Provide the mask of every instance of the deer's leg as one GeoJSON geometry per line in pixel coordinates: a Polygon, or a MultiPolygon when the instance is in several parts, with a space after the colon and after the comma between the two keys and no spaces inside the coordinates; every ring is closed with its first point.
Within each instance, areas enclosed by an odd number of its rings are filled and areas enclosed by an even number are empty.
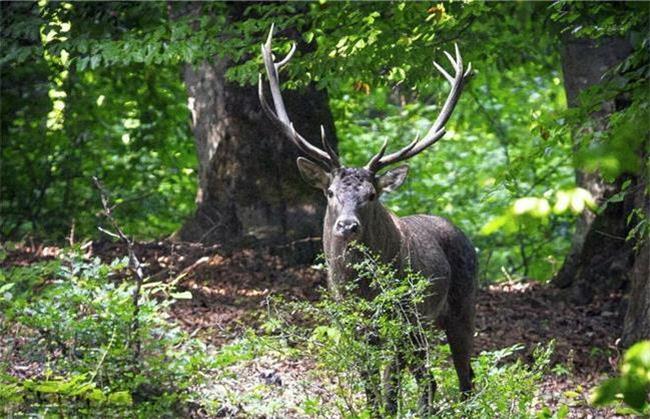
{"type": "Polygon", "coordinates": [[[462,322],[457,319],[447,319],[446,332],[452,355],[453,361],[458,377],[460,390],[464,397],[468,396],[472,389],[472,382],[474,374],[471,365],[470,360],[473,344],[473,328],[470,322],[462,322]]]}
{"type": "MultiPolygon", "coordinates": [[[[371,411],[372,417],[381,417],[380,413],[382,405],[381,388],[381,372],[378,366],[372,365],[372,362],[368,362],[361,371],[361,377],[363,381],[367,405],[371,411]]],[[[374,330],[366,330],[364,334],[365,343],[374,351],[380,344],[380,343],[374,330]]]]}
{"type": "Polygon", "coordinates": [[[389,415],[394,416],[397,414],[401,385],[401,373],[404,366],[404,358],[402,353],[397,353],[392,361],[385,370],[384,378],[386,397],[385,401],[386,411],[389,415]]]}
{"type": "Polygon", "coordinates": [[[368,368],[362,371],[361,376],[364,383],[364,388],[366,397],[367,405],[370,409],[373,417],[380,417],[381,404],[380,375],[378,371],[371,368],[368,368]]]}
{"type": "Polygon", "coordinates": [[[434,399],[437,388],[437,384],[430,370],[430,365],[429,348],[420,346],[418,337],[414,335],[410,337],[414,350],[409,353],[406,361],[410,370],[414,376],[416,380],[419,392],[419,396],[418,405],[419,413],[423,418],[427,418],[435,416],[434,405],[434,399]]]}
{"type": "Polygon", "coordinates": [[[420,414],[424,417],[432,417],[435,413],[433,408],[435,395],[437,388],[437,384],[433,376],[430,372],[428,367],[429,367],[426,356],[422,354],[416,362],[417,363],[412,370],[417,381],[420,392],[419,405],[420,414]]]}

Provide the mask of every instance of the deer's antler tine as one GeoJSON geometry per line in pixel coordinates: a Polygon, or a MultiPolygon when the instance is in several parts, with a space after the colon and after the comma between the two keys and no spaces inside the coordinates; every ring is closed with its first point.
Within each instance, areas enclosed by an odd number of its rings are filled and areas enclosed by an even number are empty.
{"type": "Polygon", "coordinates": [[[472,74],[472,66],[471,61],[468,65],[468,67],[463,76],[465,78],[467,78],[471,76],[472,74]]]}
{"type": "Polygon", "coordinates": [[[457,61],[446,51],[442,51],[450,62],[452,66],[456,71],[457,69],[457,61]]]}
{"type": "Polygon", "coordinates": [[[413,141],[410,143],[405,147],[398,152],[398,156],[402,156],[411,151],[420,142],[420,133],[417,133],[413,141]]]}
{"type": "Polygon", "coordinates": [[[447,79],[449,83],[453,84],[454,80],[454,78],[441,66],[437,63],[438,62],[433,61],[433,64],[438,71],[447,79]]]}
{"type": "Polygon", "coordinates": [[[279,76],[278,72],[280,68],[288,63],[293,56],[296,50],[296,44],[294,43],[286,57],[280,61],[276,63],[273,58],[272,51],[272,41],[274,26],[272,23],[267,39],[265,43],[261,45],[261,50],[273,101],[273,109],[264,96],[264,90],[261,74],[258,85],[258,93],[262,109],[277,128],[279,128],[289,140],[303,152],[329,169],[340,166],[339,159],[329,145],[325,145],[326,152],[313,145],[303,138],[295,129],[287,113],[281,92],[279,76]]]}
{"type": "Polygon", "coordinates": [[[366,164],[365,168],[370,171],[373,172],[375,171],[375,167],[380,160],[383,156],[386,150],[388,143],[388,139],[386,138],[383,143],[378,153],[373,156],[370,161],[366,164]]]}
{"type": "Polygon", "coordinates": [[[471,73],[471,64],[469,64],[467,70],[463,70],[463,63],[461,54],[457,44],[454,43],[455,57],[443,50],[443,52],[451,64],[454,69],[454,76],[452,76],[440,65],[434,61],[433,65],[445,78],[451,85],[448,95],[435,121],[427,133],[421,140],[417,137],[408,145],[400,150],[387,155],[383,155],[383,149],[378,155],[374,156],[370,162],[366,167],[376,171],[383,167],[409,158],[419,153],[436,142],[444,136],[447,131],[443,128],[451,115],[458,101],[463,88],[465,80],[471,73]]]}
{"type": "Polygon", "coordinates": [[[335,151],[331,146],[326,137],[324,127],[321,123],[320,128],[321,135],[321,139],[323,146],[323,147],[333,161],[335,167],[340,167],[340,161],[338,156],[335,151]]]}
{"type": "Polygon", "coordinates": [[[296,44],[294,43],[293,42],[290,50],[283,60],[282,60],[276,64],[275,63],[276,69],[279,69],[285,65],[290,61],[294,54],[296,50],[296,44]]]}
{"type": "Polygon", "coordinates": [[[272,38],[274,29],[274,22],[272,22],[271,25],[268,35],[266,40],[265,45],[267,45],[269,50],[271,49],[272,38]]]}

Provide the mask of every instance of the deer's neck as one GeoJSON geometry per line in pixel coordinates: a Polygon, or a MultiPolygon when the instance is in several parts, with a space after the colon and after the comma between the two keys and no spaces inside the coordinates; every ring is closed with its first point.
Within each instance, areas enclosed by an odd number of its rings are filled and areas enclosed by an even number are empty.
{"type": "MultiPolygon", "coordinates": [[[[380,256],[384,263],[394,263],[399,266],[399,255],[401,247],[402,237],[398,223],[398,218],[378,202],[368,209],[362,220],[363,232],[358,242],[369,249],[374,254],[380,256]]],[[[328,210],[325,216],[323,240],[324,250],[328,265],[328,285],[335,295],[339,294],[340,286],[353,278],[355,274],[351,268],[359,259],[358,252],[348,248],[348,243],[333,235],[332,230],[335,220],[328,210]]]]}

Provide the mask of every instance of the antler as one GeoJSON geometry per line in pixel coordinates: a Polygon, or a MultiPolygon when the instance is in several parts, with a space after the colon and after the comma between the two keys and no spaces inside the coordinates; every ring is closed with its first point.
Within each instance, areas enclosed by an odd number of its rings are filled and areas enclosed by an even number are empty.
{"type": "Polygon", "coordinates": [[[466,81],[471,74],[471,63],[464,71],[462,59],[457,45],[455,43],[455,58],[445,51],[444,53],[447,57],[455,70],[454,78],[446,72],[443,67],[434,61],[433,64],[436,68],[447,80],[451,84],[451,89],[440,113],[434,123],[425,136],[420,140],[418,135],[412,142],[400,150],[384,156],[387,145],[387,140],[385,141],[380,150],[370,161],[364,168],[374,173],[386,166],[411,158],[436,142],[443,137],[446,132],[444,126],[450,117],[459,98],[466,81]]]}
{"type": "Polygon", "coordinates": [[[281,93],[278,72],[280,68],[287,64],[292,57],[296,49],[295,42],[292,46],[291,49],[285,58],[276,63],[273,58],[272,53],[272,38],[274,26],[272,24],[266,43],[261,45],[262,54],[269,82],[269,85],[274,105],[272,109],[264,95],[263,83],[261,73],[259,77],[258,93],[262,108],[277,128],[281,130],[291,141],[295,145],[304,153],[315,160],[323,164],[329,169],[340,167],[340,162],[338,157],[326,140],[323,126],[321,124],[321,134],[324,151],[312,145],[296,131],[292,123],[287,114],[281,93]]]}

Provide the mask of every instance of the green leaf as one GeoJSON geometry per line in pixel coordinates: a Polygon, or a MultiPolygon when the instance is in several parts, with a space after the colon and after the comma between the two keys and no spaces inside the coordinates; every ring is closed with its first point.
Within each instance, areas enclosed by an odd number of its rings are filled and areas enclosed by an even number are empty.
{"type": "Polygon", "coordinates": [[[66,387],[66,382],[57,380],[52,380],[50,381],[43,381],[35,385],[33,388],[34,391],[44,393],[59,393],[63,391],[66,387]]]}
{"type": "Polygon", "coordinates": [[[641,412],[647,404],[648,394],[648,387],[639,382],[633,381],[635,382],[628,383],[623,394],[623,401],[629,406],[641,412]]]}
{"type": "Polygon", "coordinates": [[[85,56],[78,58],[76,64],[77,71],[80,72],[84,71],[86,69],[89,62],[89,58],[88,56],[85,56]]]}
{"type": "Polygon", "coordinates": [[[133,401],[131,396],[129,392],[125,391],[120,391],[109,394],[107,401],[110,404],[123,406],[132,405],[133,401]]]}
{"type": "Polygon", "coordinates": [[[0,287],[0,294],[2,294],[8,291],[16,285],[13,283],[7,283],[1,286],[0,287]]]}
{"type": "Polygon", "coordinates": [[[105,395],[100,389],[94,388],[93,390],[87,393],[84,397],[89,400],[98,402],[102,402],[106,400],[106,396],[105,395]]]}
{"type": "Polygon", "coordinates": [[[95,69],[98,67],[101,61],[101,56],[99,55],[92,55],[90,59],[90,68],[94,70],[95,69]]]}
{"type": "Polygon", "coordinates": [[[556,418],[559,419],[563,419],[569,416],[569,408],[566,404],[562,404],[558,409],[555,415],[556,418]]]}

